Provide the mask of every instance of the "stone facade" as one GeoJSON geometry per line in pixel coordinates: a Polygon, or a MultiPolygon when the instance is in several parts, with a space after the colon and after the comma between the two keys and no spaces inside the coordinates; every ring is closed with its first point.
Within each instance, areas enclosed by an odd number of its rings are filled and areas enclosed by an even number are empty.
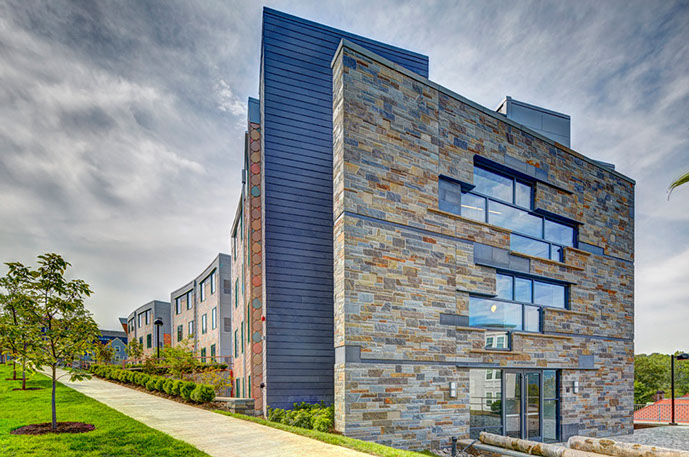
{"type": "Polygon", "coordinates": [[[336,429],[346,435],[403,448],[422,449],[447,445],[451,436],[469,437],[469,373],[472,368],[559,370],[559,432],[562,439],[573,433],[601,436],[632,433],[633,381],[634,181],[345,40],[333,61],[334,243],[335,403],[336,429]],[[439,210],[439,176],[445,176],[472,187],[475,163],[486,163],[533,179],[533,213],[554,215],[577,223],[576,247],[566,248],[561,262],[510,251],[510,230],[439,210]],[[568,284],[567,309],[545,308],[542,312],[542,332],[512,332],[510,351],[486,349],[486,329],[468,326],[470,296],[495,296],[497,272],[513,272],[568,284]],[[450,383],[457,383],[457,398],[450,397],[450,383]]]}
{"type": "Polygon", "coordinates": [[[215,350],[216,362],[230,364],[231,360],[231,278],[232,258],[226,254],[219,254],[208,267],[193,280],[171,293],[172,344],[177,345],[191,337],[193,350],[198,358],[205,354],[207,364],[211,360],[213,346],[215,350]],[[205,332],[202,326],[205,318],[205,332]],[[215,322],[213,317],[215,312],[215,322]]]}

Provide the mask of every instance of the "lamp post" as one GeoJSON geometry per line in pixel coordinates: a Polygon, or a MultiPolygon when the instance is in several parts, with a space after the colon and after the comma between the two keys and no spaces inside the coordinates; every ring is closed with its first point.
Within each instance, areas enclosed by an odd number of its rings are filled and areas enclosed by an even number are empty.
{"type": "Polygon", "coordinates": [[[678,360],[689,360],[689,354],[684,353],[677,355],[671,354],[671,421],[668,425],[678,425],[675,421],[675,376],[674,372],[675,362],[675,358],[678,360]]]}
{"type": "Polygon", "coordinates": [[[160,318],[156,318],[154,322],[154,324],[156,327],[156,333],[157,353],[157,358],[160,359],[160,328],[163,324],[163,320],[160,318]]]}

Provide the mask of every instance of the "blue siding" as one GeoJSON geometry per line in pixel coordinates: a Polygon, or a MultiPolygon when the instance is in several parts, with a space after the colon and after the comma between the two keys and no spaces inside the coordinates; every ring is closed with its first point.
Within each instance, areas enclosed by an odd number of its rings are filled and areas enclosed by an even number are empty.
{"type": "Polygon", "coordinates": [[[261,103],[264,141],[265,195],[265,239],[267,338],[267,386],[268,405],[288,409],[295,401],[332,402],[334,354],[333,340],[332,137],[332,77],[330,63],[342,38],[346,38],[423,76],[428,77],[428,57],[420,55],[265,8],[263,14],[261,103]]]}

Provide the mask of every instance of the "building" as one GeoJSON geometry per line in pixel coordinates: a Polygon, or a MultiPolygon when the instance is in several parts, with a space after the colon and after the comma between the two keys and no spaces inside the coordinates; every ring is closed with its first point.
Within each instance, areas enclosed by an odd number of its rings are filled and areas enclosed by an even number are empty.
{"type": "Polygon", "coordinates": [[[569,116],[507,98],[495,112],[427,79],[429,58],[265,8],[263,18],[260,99],[250,101],[242,195],[233,232],[235,307],[235,351],[246,351],[233,365],[257,406],[288,407],[299,401],[335,403],[336,429],[345,435],[413,450],[447,445],[451,436],[474,437],[481,431],[552,442],[577,434],[602,436],[632,432],[633,378],[634,181],[615,171],[612,165],[592,160],[569,148],[569,116]]]}
{"type": "Polygon", "coordinates": [[[128,341],[137,340],[142,345],[144,358],[151,357],[156,355],[156,343],[162,347],[170,345],[171,330],[170,319],[170,303],[156,300],[154,300],[141,306],[129,315],[127,319],[127,335],[128,341]],[[160,341],[157,341],[157,335],[154,321],[159,318],[164,322],[160,329],[160,341]]]}
{"type": "Polygon", "coordinates": [[[117,362],[128,359],[127,358],[126,348],[128,343],[127,335],[124,331],[101,330],[100,329],[101,335],[98,340],[103,344],[110,345],[114,350],[113,362],[117,362]]]}
{"type": "Polygon", "coordinates": [[[231,325],[231,256],[220,253],[202,273],[188,283],[171,293],[171,301],[172,345],[178,345],[181,341],[191,338],[194,350],[202,362],[219,361],[229,364],[231,325]]]}

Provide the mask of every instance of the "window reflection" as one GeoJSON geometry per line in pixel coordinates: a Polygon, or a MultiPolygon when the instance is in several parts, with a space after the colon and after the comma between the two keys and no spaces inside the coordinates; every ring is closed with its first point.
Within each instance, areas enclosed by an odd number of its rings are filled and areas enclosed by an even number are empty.
{"type": "Polygon", "coordinates": [[[486,199],[484,198],[467,193],[462,195],[461,215],[468,218],[486,223],[486,199]]]}
{"type": "Polygon", "coordinates": [[[500,175],[478,167],[474,167],[474,179],[475,191],[482,194],[511,203],[513,202],[513,179],[500,175]]]}
{"type": "Polygon", "coordinates": [[[573,246],[574,230],[573,228],[550,220],[545,220],[545,234],[544,238],[550,241],[567,246],[573,246]]]}
{"type": "Polygon", "coordinates": [[[514,208],[494,201],[489,201],[489,223],[503,227],[532,236],[538,237],[542,237],[542,229],[543,219],[537,216],[532,215],[525,211],[514,208]]]}
{"type": "Polygon", "coordinates": [[[511,250],[538,257],[550,258],[549,244],[529,238],[514,234],[512,234],[510,238],[510,246],[511,250]]]}
{"type": "Polygon", "coordinates": [[[470,433],[472,437],[478,437],[478,434],[482,431],[498,434],[502,434],[502,372],[498,369],[472,369],[470,372],[469,399],[470,415],[470,433]]]}
{"type": "Polygon", "coordinates": [[[534,281],[534,303],[542,305],[564,308],[565,306],[565,288],[563,285],[534,281]]]}
{"type": "Polygon", "coordinates": [[[522,330],[522,305],[514,303],[505,302],[475,297],[470,297],[469,326],[482,327],[487,327],[518,330],[522,330]]]}

